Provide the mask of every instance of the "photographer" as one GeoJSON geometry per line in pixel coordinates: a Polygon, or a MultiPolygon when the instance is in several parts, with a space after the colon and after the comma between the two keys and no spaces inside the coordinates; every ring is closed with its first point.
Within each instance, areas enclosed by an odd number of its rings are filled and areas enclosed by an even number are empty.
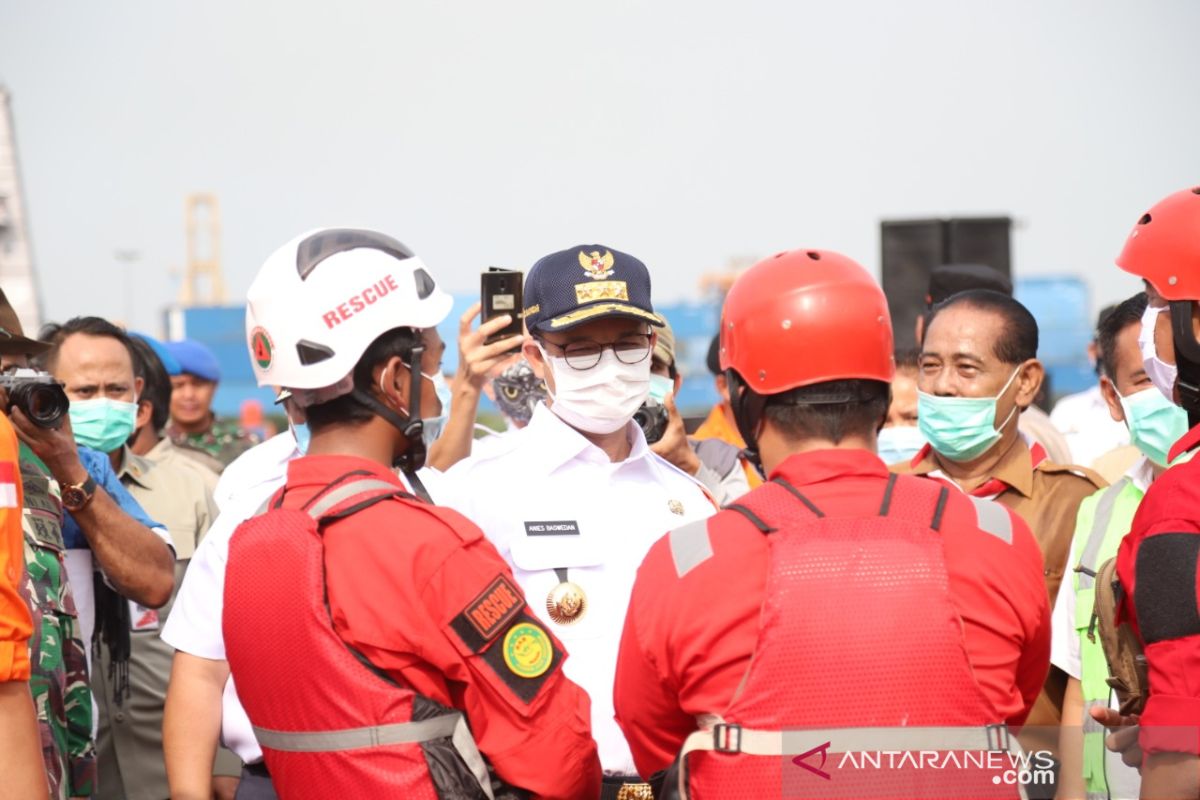
{"type": "Polygon", "coordinates": [[[694,477],[706,487],[719,505],[723,506],[747,492],[750,488],[745,473],[740,467],[740,449],[719,439],[692,440],[687,435],[683,420],[676,407],[674,398],[683,382],[675,361],[675,337],[667,319],[660,314],[663,322],[651,357],[650,397],[633,418],[641,425],[653,452],[694,477]]]}

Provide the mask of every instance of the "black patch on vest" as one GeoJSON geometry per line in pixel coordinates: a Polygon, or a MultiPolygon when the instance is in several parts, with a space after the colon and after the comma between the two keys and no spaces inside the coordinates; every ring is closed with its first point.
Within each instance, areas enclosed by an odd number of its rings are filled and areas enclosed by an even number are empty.
{"type": "Polygon", "coordinates": [[[501,574],[458,615],[451,622],[451,626],[470,650],[475,653],[481,652],[521,612],[525,604],[520,590],[505,576],[501,574]]]}
{"type": "Polygon", "coordinates": [[[1139,546],[1135,566],[1134,604],[1142,637],[1146,644],[1200,634],[1200,610],[1197,606],[1197,565],[1200,554],[1200,535],[1185,533],[1167,533],[1149,536],[1139,546]]]}
{"type": "MultiPolygon", "coordinates": [[[[532,678],[521,677],[513,672],[505,662],[503,636],[498,639],[483,655],[483,660],[515,695],[527,705],[535,699],[543,686],[558,670],[563,659],[563,652],[551,635],[547,632],[547,637],[553,649],[552,661],[547,670],[539,676],[532,678]]],[[[546,627],[540,620],[526,613],[523,613],[505,628],[505,634],[514,626],[523,622],[531,624],[546,632],[546,627]]]]}
{"type": "Polygon", "coordinates": [[[523,522],[527,536],[578,536],[580,533],[577,521],[571,520],[554,520],[550,521],[529,521],[523,522]]]}

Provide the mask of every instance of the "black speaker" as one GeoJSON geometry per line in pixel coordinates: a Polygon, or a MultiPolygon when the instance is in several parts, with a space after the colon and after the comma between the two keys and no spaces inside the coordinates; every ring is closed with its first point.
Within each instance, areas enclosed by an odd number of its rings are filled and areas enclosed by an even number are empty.
{"type": "Polygon", "coordinates": [[[907,220],[890,220],[881,222],[881,266],[882,286],[888,298],[897,350],[915,347],[915,325],[917,318],[924,313],[930,273],[937,266],[955,263],[986,264],[1007,276],[1011,275],[1010,217],[907,220]]]}

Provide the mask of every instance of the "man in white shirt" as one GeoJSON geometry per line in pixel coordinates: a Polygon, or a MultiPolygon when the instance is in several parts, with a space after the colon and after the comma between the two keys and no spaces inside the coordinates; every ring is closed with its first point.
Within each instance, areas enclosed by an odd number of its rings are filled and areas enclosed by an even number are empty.
{"type": "Polygon", "coordinates": [[[245,763],[239,797],[273,797],[269,778],[261,769],[262,755],[245,712],[238,700],[226,658],[222,626],[225,569],[231,538],[238,525],[252,516],[285,483],[288,463],[301,454],[296,437],[288,430],[245,452],[225,469],[214,493],[221,512],[196,551],[161,636],[176,651],[167,698],[164,725],[164,745],[171,796],[177,800],[212,797],[212,763],[219,739],[245,763]]]}
{"type": "Polygon", "coordinates": [[[661,322],[652,310],[649,272],[638,259],[601,245],[582,245],[543,257],[529,272],[524,289],[524,319],[530,334],[523,346],[524,356],[546,383],[550,400],[537,406],[527,427],[507,434],[495,451],[460,462],[447,472],[437,500],[475,521],[507,560],[530,603],[568,648],[567,676],[588,691],[592,701],[592,725],[605,775],[602,798],[637,797],[650,789],[639,781],[626,740],[614,721],[612,693],[618,644],[636,571],[650,546],[666,531],[715,512],[715,505],[699,482],[650,451],[642,431],[631,419],[649,393],[651,354],[661,322]]]}
{"type": "MultiPolygon", "coordinates": [[[[1050,421],[1064,436],[1070,449],[1072,462],[1092,467],[1100,457],[1116,449],[1130,444],[1129,432],[1125,425],[1111,417],[1108,407],[1098,382],[1086,390],[1062,397],[1055,405],[1050,415],[1050,421]]],[[[1101,363],[1104,357],[1097,336],[1088,344],[1088,358],[1095,366],[1099,377],[1101,363]]],[[[1102,325],[1107,316],[1115,310],[1115,306],[1108,306],[1101,310],[1097,323],[1097,330],[1102,325]]]]}

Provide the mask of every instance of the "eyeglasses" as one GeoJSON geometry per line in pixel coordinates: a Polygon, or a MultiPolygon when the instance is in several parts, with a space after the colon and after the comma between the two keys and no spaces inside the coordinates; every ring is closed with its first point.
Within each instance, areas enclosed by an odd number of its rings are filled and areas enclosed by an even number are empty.
{"type": "Polygon", "coordinates": [[[568,365],[574,369],[581,371],[591,369],[598,364],[605,349],[611,349],[622,364],[631,365],[644,361],[651,352],[651,334],[628,334],[612,343],[602,343],[587,341],[575,341],[564,346],[542,339],[543,344],[554,347],[561,351],[568,365]]]}

